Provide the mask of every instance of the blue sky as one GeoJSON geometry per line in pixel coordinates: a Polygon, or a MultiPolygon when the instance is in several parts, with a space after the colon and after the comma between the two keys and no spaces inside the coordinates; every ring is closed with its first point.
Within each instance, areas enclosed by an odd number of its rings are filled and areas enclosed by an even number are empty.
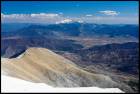
{"type": "MultiPolygon", "coordinates": [[[[60,19],[62,20],[71,19],[68,21],[73,20],[83,20],[88,22],[88,21],[92,22],[93,19],[93,23],[132,23],[138,23],[138,2],[136,1],[86,1],[69,1],[71,2],[65,1],[52,1],[54,2],[46,1],[19,1],[21,2],[17,1],[12,2],[8,1],[2,1],[2,10],[1,8],[2,13],[1,14],[5,15],[9,15],[8,17],[13,14],[19,14],[17,15],[26,14],[37,14],[44,13],[44,15],[46,14],[48,16],[47,14],[59,14],[56,16],[61,16],[60,19]],[[94,21],[94,20],[98,19],[102,19],[102,21],[94,21]],[[118,20],[116,21],[115,22],[115,17],[118,20]],[[124,17],[124,22],[122,22],[122,20],[124,17]],[[119,19],[120,21],[120,22],[118,21],[119,19]]],[[[25,22],[26,19],[23,20],[25,21],[17,21],[19,22],[25,22]]],[[[11,21],[11,19],[8,18],[9,21],[11,21]]],[[[6,19],[7,16],[6,17],[4,16],[5,18],[3,19],[6,19]]],[[[14,19],[16,22],[17,20],[16,18],[16,20],[14,19]]],[[[18,20],[20,20],[19,18],[18,20]]],[[[35,22],[37,22],[36,20],[35,22]]],[[[5,21],[6,23],[6,20],[5,21]]]]}

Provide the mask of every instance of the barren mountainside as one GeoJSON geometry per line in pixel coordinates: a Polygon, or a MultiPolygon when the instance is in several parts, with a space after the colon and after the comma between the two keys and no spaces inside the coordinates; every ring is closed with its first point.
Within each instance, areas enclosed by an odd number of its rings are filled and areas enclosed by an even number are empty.
{"type": "Polygon", "coordinates": [[[138,87],[139,79],[138,75],[139,73],[138,64],[139,66],[138,59],[138,54],[139,50],[138,43],[139,45],[138,36],[138,25],[118,25],[120,24],[114,25],[96,24],[82,23],[74,22],[72,23],[52,24],[48,25],[34,24],[20,24],[19,28],[15,28],[19,26],[17,24],[13,24],[8,28],[2,29],[1,36],[2,34],[1,47],[1,55],[3,64],[2,64],[4,71],[8,72],[9,75],[17,77],[25,80],[29,80],[33,82],[41,82],[57,87],[89,87],[93,86],[102,87],[115,87],[119,88],[125,92],[138,92],[138,87]]]}
{"type": "Polygon", "coordinates": [[[41,48],[31,48],[27,50],[23,54],[16,58],[10,59],[3,58],[2,61],[2,67],[4,71],[5,72],[12,76],[20,78],[26,80],[39,83],[41,82],[57,87],[57,86],[64,87],[75,87],[79,86],[84,87],[90,86],[107,87],[117,87],[118,85],[108,77],[104,75],[98,74],[94,74],[83,70],[77,66],[72,62],[58,55],[47,49],[41,48]]]}

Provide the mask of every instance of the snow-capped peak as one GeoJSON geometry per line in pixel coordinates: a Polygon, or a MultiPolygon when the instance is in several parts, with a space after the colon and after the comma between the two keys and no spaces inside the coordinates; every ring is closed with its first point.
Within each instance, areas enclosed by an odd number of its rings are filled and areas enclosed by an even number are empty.
{"type": "Polygon", "coordinates": [[[56,22],[56,24],[63,23],[69,23],[74,21],[70,19],[65,19],[63,20],[62,20],[58,22],[56,22]]]}

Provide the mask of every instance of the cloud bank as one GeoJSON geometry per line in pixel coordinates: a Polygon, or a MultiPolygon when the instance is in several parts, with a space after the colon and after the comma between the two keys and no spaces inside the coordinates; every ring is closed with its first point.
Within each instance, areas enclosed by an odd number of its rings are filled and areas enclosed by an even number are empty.
{"type": "Polygon", "coordinates": [[[39,13],[37,14],[10,14],[6,15],[8,14],[4,15],[6,14],[1,14],[2,23],[3,22],[12,22],[27,23],[52,23],[63,20],[65,18],[59,14],[49,13],[39,13]]]}
{"type": "Polygon", "coordinates": [[[111,16],[115,16],[120,14],[120,12],[108,10],[103,10],[105,11],[99,11],[99,12],[104,14],[107,15],[111,16]]]}
{"type": "Polygon", "coordinates": [[[51,24],[66,23],[75,22],[75,21],[83,23],[84,22],[91,23],[112,24],[138,24],[138,19],[137,15],[136,17],[126,17],[116,16],[120,13],[119,12],[106,10],[107,11],[99,11],[102,15],[102,13],[108,16],[96,16],[92,14],[89,14],[78,17],[68,17],[63,15],[65,14],[61,13],[57,13],[59,14],[53,13],[40,13],[36,14],[38,13],[26,14],[5,14],[1,13],[1,19],[2,23],[44,23],[51,24]]]}
{"type": "Polygon", "coordinates": [[[88,14],[85,16],[90,17],[94,15],[88,14]]]}

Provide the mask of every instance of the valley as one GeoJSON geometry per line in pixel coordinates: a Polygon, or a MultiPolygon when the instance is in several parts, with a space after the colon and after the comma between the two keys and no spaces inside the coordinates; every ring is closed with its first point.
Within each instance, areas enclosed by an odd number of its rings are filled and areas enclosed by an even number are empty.
{"type": "MultiPolygon", "coordinates": [[[[75,22],[77,23],[72,23],[48,25],[44,26],[45,25],[30,25],[26,27],[21,28],[17,30],[11,30],[11,32],[2,32],[1,49],[1,58],[10,58],[5,60],[8,62],[14,62],[16,65],[4,63],[5,68],[9,68],[11,69],[17,66],[17,71],[19,68],[24,71],[20,66],[22,66],[21,62],[24,62],[26,66],[33,68],[39,68],[39,74],[32,74],[36,70],[32,70],[31,74],[26,74],[26,70],[24,75],[27,75],[27,77],[22,77],[24,76],[18,74],[16,70],[13,76],[15,76],[27,80],[31,80],[33,77],[32,81],[37,82],[43,81],[53,86],[61,86],[65,87],[76,86],[84,87],[88,86],[95,86],[95,85],[99,86],[110,87],[110,86],[103,85],[98,83],[93,83],[95,82],[92,76],[88,76],[87,74],[93,75],[98,74],[109,76],[111,80],[120,85],[115,86],[126,92],[138,92],[139,72],[138,66],[139,66],[138,56],[139,48],[138,44],[139,44],[137,33],[137,26],[132,25],[128,26],[129,25],[120,26],[122,25],[107,25],[85,24],[75,22]],[[61,70],[61,72],[66,69],[61,69],[61,64],[53,65],[56,63],[53,59],[55,60],[55,56],[47,59],[48,56],[50,56],[48,53],[47,57],[45,53],[51,52],[44,49],[48,49],[58,54],[71,61],[67,61],[70,65],[65,64],[70,67],[72,61],[72,68],[75,68],[67,71],[72,76],[66,75],[66,77],[55,73],[59,70],[51,70],[57,68],[61,70]],[[44,65],[45,68],[40,71],[40,67],[35,66],[40,62],[43,64],[38,66],[44,65]],[[51,65],[46,65],[42,62],[50,62],[55,62],[51,65]],[[24,53],[27,54],[19,59],[14,59],[24,53]],[[41,78],[35,77],[35,75],[39,75],[40,73],[41,78]],[[85,82],[76,82],[78,81],[83,81],[78,79],[84,79],[85,82]],[[71,74],[71,71],[76,71],[76,74],[71,74]],[[28,57],[28,51],[32,55],[28,57]],[[118,31],[115,31],[114,28],[117,28],[118,31]],[[46,71],[50,71],[50,73],[45,73],[46,71]],[[65,83],[62,84],[62,78],[65,83]],[[71,78],[72,82],[67,80],[71,78]],[[57,81],[54,83],[50,80],[57,81]],[[75,67],[81,68],[77,70],[75,67]],[[47,74],[45,76],[41,72],[47,74]],[[57,77],[61,79],[53,78],[53,77],[57,77]],[[34,58],[39,59],[34,61],[34,58]],[[74,77],[77,80],[73,81],[74,77]],[[27,61],[30,63],[26,65],[27,61]],[[82,72],[82,73],[77,72],[79,71],[82,72]],[[47,78],[51,76],[52,78],[47,78]],[[127,31],[124,30],[129,30],[127,31]]],[[[98,79],[99,81],[103,81],[99,78],[98,79]]],[[[9,72],[12,70],[5,70],[9,72]]],[[[57,58],[56,61],[60,61],[57,58]]],[[[62,64],[63,67],[66,66],[62,64]]],[[[63,58],[62,61],[63,63],[63,58]]]]}

